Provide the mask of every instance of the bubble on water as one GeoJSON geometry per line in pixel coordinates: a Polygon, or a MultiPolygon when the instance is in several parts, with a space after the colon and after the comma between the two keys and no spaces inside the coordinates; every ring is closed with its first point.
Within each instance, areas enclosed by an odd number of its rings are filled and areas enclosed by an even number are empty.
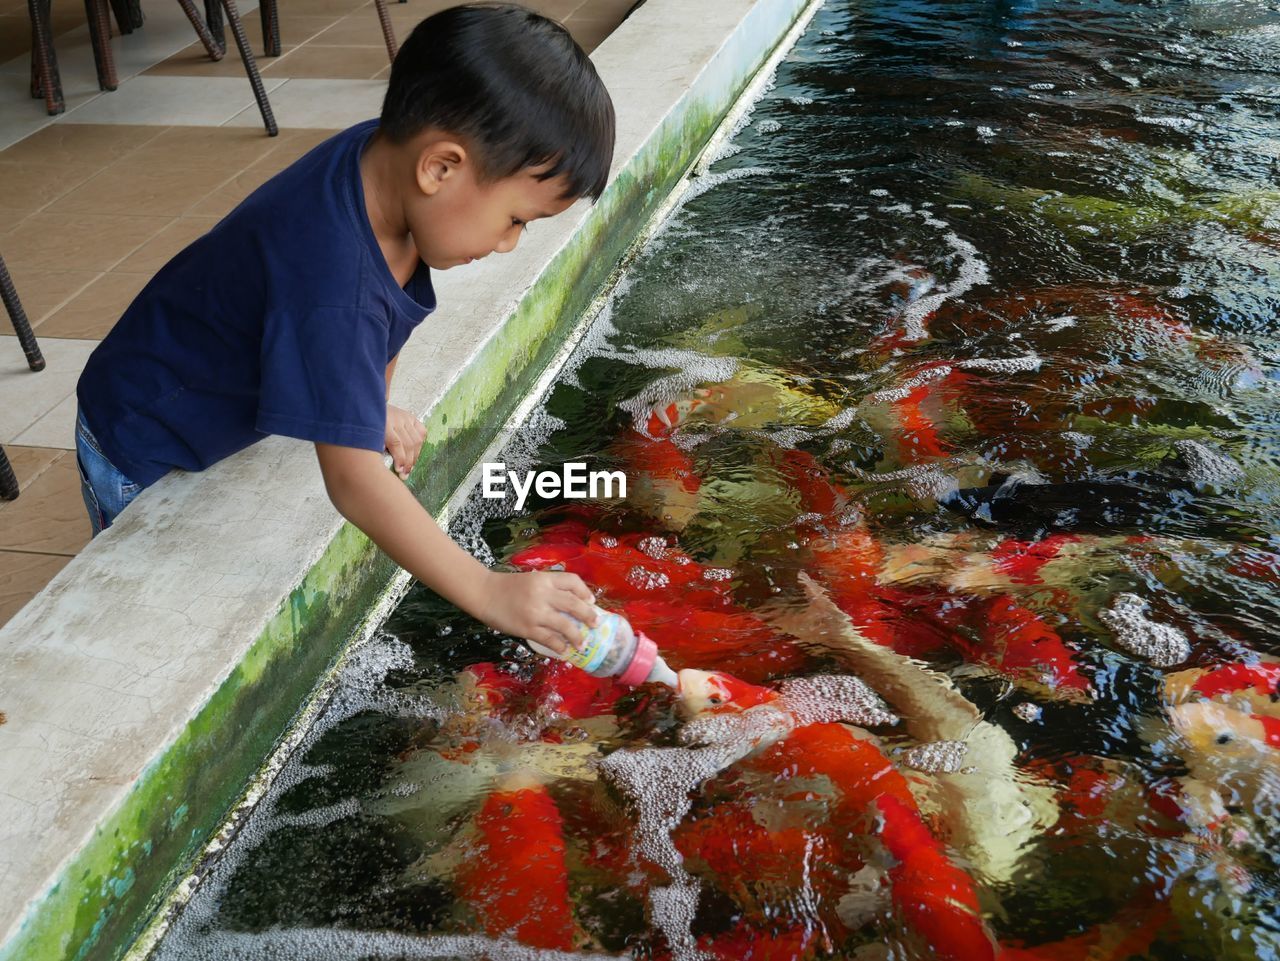
{"type": "Polygon", "coordinates": [[[1060,330],[1075,326],[1078,319],[1076,315],[1064,315],[1059,317],[1048,319],[1043,323],[1047,328],[1053,331],[1060,330]]]}
{"type": "Polygon", "coordinates": [[[1037,83],[1033,83],[1029,85],[1029,89],[1046,91],[1055,89],[1055,84],[1050,82],[1041,82],[1037,83]]]}
{"type": "Polygon", "coordinates": [[[668,575],[659,571],[652,571],[640,565],[635,565],[630,568],[625,576],[626,582],[635,589],[647,591],[663,589],[669,586],[670,579],[668,575]]]}
{"type": "Polygon", "coordinates": [[[1042,717],[1042,711],[1041,707],[1031,702],[1022,702],[1012,707],[1012,712],[1015,716],[1028,723],[1035,723],[1042,717]]]}
{"type": "Polygon", "coordinates": [[[755,125],[756,130],[761,133],[766,134],[774,133],[780,130],[782,126],[780,122],[770,119],[758,121],[755,125]]]}
{"type": "Polygon", "coordinates": [[[860,479],[870,482],[904,482],[908,494],[918,500],[941,500],[954,493],[958,488],[957,481],[935,464],[919,464],[893,471],[878,474],[865,471],[855,463],[849,462],[845,466],[849,472],[860,479]]]}
{"type": "Polygon", "coordinates": [[[701,884],[696,878],[685,876],[679,883],[664,887],[655,887],[649,894],[651,920],[666,936],[675,958],[684,961],[712,957],[698,950],[692,929],[698,907],[701,884]]]}
{"type": "Polygon", "coordinates": [[[1190,478],[1198,483],[1208,484],[1216,486],[1228,486],[1243,479],[1245,475],[1243,469],[1230,457],[1215,451],[1196,441],[1188,439],[1174,441],[1174,447],[1186,465],[1190,478]]]}
{"type": "Polygon", "coordinates": [[[903,312],[904,338],[912,341],[924,339],[928,334],[924,321],[946,301],[960,296],[974,287],[987,282],[989,278],[989,270],[973,245],[949,230],[944,235],[944,239],[956,254],[960,262],[955,280],[949,285],[936,292],[918,299],[907,306],[903,312]]]}
{"type": "Polygon", "coordinates": [[[1061,436],[1066,441],[1081,449],[1086,448],[1091,445],[1094,439],[1092,435],[1074,431],[1064,431],[1061,436]]]}
{"type": "Polygon", "coordinates": [[[864,727],[898,724],[899,719],[877,693],[857,677],[846,675],[819,675],[785,680],[778,685],[782,705],[792,716],[797,726],[841,721],[864,727]]]}
{"type": "Polygon", "coordinates": [[[1191,295],[1191,289],[1186,285],[1176,285],[1166,289],[1166,296],[1172,299],[1183,299],[1191,295]]]}
{"type": "Polygon", "coordinates": [[[294,928],[247,932],[219,931],[202,941],[195,941],[185,949],[191,952],[182,955],[183,961],[279,961],[283,959],[305,959],[309,961],[348,961],[354,957],[374,961],[423,961],[427,959],[483,959],[487,961],[618,961],[618,955],[581,951],[570,952],[530,947],[511,940],[461,935],[416,935],[387,931],[357,931],[340,928],[294,928]]]}
{"type": "Polygon", "coordinates": [[[618,542],[617,538],[611,535],[602,535],[598,540],[599,545],[607,549],[612,549],[617,547],[619,542],[618,542]]]}
{"type": "Polygon", "coordinates": [[[1159,667],[1170,667],[1183,663],[1191,654],[1190,642],[1178,628],[1152,621],[1146,615],[1147,601],[1131,593],[1121,593],[1113,601],[1110,609],[1101,610],[1098,615],[1103,624],[1111,630],[1119,646],[1159,667]]]}
{"type": "Polygon", "coordinates": [[[642,537],[637,543],[637,549],[651,558],[658,560],[666,559],[670,551],[665,538],[655,535],[642,537]]]}
{"type": "Polygon", "coordinates": [[[886,197],[890,196],[889,191],[883,188],[874,188],[867,191],[870,196],[881,197],[886,197]]]}
{"type": "Polygon", "coordinates": [[[1022,42],[1017,40],[1009,39],[1004,40],[1006,47],[1013,48],[1017,48],[1023,46],[1022,42]]]}
{"type": "Polygon", "coordinates": [[[958,362],[958,366],[967,369],[974,369],[985,370],[998,373],[1009,373],[1039,370],[1043,363],[1042,359],[1033,353],[1022,357],[1004,358],[976,358],[958,362]]]}
{"type": "Polygon", "coordinates": [[[962,127],[965,125],[963,121],[954,119],[945,121],[945,126],[952,127],[962,127]]]}
{"type": "Polygon", "coordinates": [[[954,740],[941,740],[912,747],[901,754],[901,762],[905,767],[925,773],[956,773],[962,769],[968,746],[965,742],[954,740]]]}
{"type": "Polygon", "coordinates": [[[797,106],[806,106],[810,105],[814,102],[813,98],[805,96],[795,96],[788,99],[790,103],[797,106]]]}
{"type": "Polygon", "coordinates": [[[1100,228],[1091,224],[1075,224],[1073,228],[1081,232],[1092,235],[1096,235],[1100,233],[1100,228]]]}
{"type": "Polygon", "coordinates": [[[1181,117],[1159,117],[1147,116],[1136,112],[1135,117],[1138,121],[1152,125],[1162,126],[1178,130],[1188,131],[1194,128],[1200,123],[1197,119],[1181,117]]]}
{"type": "Polygon", "coordinates": [[[944,378],[951,374],[953,369],[950,365],[943,364],[925,369],[908,378],[895,387],[872,393],[865,398],[863,402],[875,404],[884,404],[895,403],[907,399],[915,389],[936,380],[944,378]]]}
{"type": "Polygon", "coordinates": [[[635,424],[644,425],[653,406],[684,397],[701,384],[723,382],[733,376],[739,365],[736,359],[728,357],[714,357],[690,350],[669,348],[658,350],[634,351],[603,351],[601,355],[652,368],[676,368],[677,372],[651,382],[635,396],[619,403],[619,407],[630,414],[635,424]]]}
{"type": "Polygon", "coordinates": [[[998,129],[983,125],[976,128],[976,131],[979,137],[986,139],[994,137],[998,129]]]}
{"type": "Polygon", "coordinates": [[[727,581],[732,579],[734,575],[733,569],[727,568],[707,568],[702,573],[702,578],[707,581],[716,582],[727,581]]]}

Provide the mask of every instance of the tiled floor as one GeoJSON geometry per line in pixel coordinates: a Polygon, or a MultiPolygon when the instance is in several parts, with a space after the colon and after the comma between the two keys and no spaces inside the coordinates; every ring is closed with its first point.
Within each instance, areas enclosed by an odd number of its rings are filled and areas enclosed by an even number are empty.
{"type": "MultiPolygon", "coordinates": [[[[22,486],[18,500],[0,503],[0,625],[7,621],[88,542],[90,531],[78,484],[73,443],[74,385],[89,353],[156,270],[266,179],[337,129],[377,113],[389,67],[378,19],[368,0],[280,0],[283,56],[258,60],[281,131],[277,138],[266,137],[241,63],[234,51],[217,64],[208,60],[176,3],[145,0],[146,26],[113,41],[121,82],[115,92],[99,93],[81,4],[54,3],[52,19],[68,111],[54,120],[28,92],[29,32],[25,0],[0,0],[0,248],[49,365],[42,373],[30,373],[5,317],[0,318],[0,438],[22,486]]],[[[585,48],[592,51],[621,21],[637,0],[525,0],[525,5],[563,22],[585,48]]],[[[455,0],[410,0],[389,5],[397,37],[403,39],[415,23],[455,0]]],[[[262,50],[259,17],[250,1],[239,4],[256,53],[262,50]]]]}

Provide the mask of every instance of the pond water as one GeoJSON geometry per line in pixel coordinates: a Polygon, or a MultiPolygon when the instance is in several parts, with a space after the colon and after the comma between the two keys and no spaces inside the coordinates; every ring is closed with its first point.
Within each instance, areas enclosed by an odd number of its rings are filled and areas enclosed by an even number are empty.
{"type": "Polygon", "coordinates": [[[630,957],[635,958],[1271,958],[1280,956],[1280,707],[1280,439],[1280,6],[1273,2],[1009,3],[827,0],[727,149],[643,252],[506,459],[527,468],[578,460],[627,473],[626,499],[474,501],[452,533],[487,561],[573,569],[659,644],[673,667],[728,672],[739,686],[624,691],[552,668],[417,587],[347,669],[335,698],[158,950],[158,958],[630,957]]]}

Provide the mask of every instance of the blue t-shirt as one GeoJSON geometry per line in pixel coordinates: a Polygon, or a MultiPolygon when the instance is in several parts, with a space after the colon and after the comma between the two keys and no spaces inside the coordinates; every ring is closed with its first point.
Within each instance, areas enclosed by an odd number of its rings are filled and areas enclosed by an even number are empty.
{"type": "Polygon", "coordinates": [[[78,401],[89,427],[109,460],[135,483],[149,486],[171,469],[201,470],[270,434],[378,451],[384,450],[386,407],[385,368],[436,303],[428,268],[422,261],[404,289],[396,282],[380,250],[367,216],[358,160],[378,124],[371,119],[324,142],[255,191],[213,229],[181,252],[155,275],[92,354],[77,386],[78,401]]]}

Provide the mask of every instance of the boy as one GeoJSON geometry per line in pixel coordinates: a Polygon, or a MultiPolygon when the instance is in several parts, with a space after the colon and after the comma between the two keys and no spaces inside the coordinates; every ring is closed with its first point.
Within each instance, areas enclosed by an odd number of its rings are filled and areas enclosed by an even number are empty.
{"type": "Polygon", "coordinates": [[[271,433],[312,441],[332,504],[401,566],[450,601],[493,628],[558,649],[578,643],[570,616],[593,625],[592,593],[575,574],[491,572],[446,536],[403,482],[418,457],[426,431],[413,415],[385,403],[398,353],[413,328],[436,306],[428,268],[445,269],[515,247],[526,222],[563,212],[581,195],[601,196],[612,157],[615,124],[612,103],[589,59],[562,27],[523,8],[505,4],[474,4],[448,9],[419,23],[396,56],[380,120],[361,123],[317,147],[262,187],[158,272],[91,356],[78,385],[77,449],[84,496],[96,536],[141,491],[172,469],[200,470],[271,433]],[[382,467],[383,449],[391,453],[400,479],[382,467]]]}

